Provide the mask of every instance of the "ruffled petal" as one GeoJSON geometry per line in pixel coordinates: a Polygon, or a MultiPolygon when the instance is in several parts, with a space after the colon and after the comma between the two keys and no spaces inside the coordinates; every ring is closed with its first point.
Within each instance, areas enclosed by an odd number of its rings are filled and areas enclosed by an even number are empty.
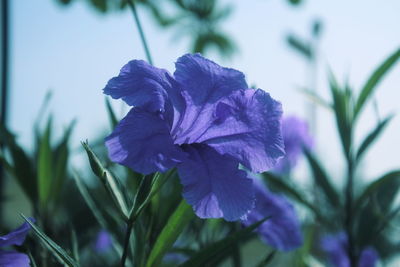
{"type": "Polygon", "coordinates": [[[186,157],[185,153],[176,145],[175,146],[170,135],[168,123],[164,120],[161,113],[158,114],[147,112],[139,108],[132,108],[125,118],[121,120],[112,134],[107,137],[105,143],[108,149],[109,157],[114,162],[127,166],[140,173],[147,174],[158,171],[164,172],[182,162],[186,157]]]}
{"type": "MultiPolygon", "coordinates": [[[[6,235],[2,236],[0,236],[0,247],[3,247],[13,245],[22,245],[27,235],[31,228],[29,224],[26,222],[19,227],[13,231],[6,235]]],[[[35,222],[36,221],[32,218],[28,218],[31,222],[35,222]]]]}
{"type": "Polygon", "coordinates": [[[181,144],[186,143],[193,143],[202,132],[204,125],[213,114],[216,105],[220,99],[229,95],[234,91],[248,88],[243,73],[233,69],[224,68],[213,62],[203,57],[199,54],[187,54],[178,59],[176,63],[176,70],[174,74],[175,79],[181,91],[181,93],[186,103],[185,110],[180,119],[179,123],[174,127],[173,132],[177,143],[181,144]]]}
{"type": "Polygon", "coordinates": [[[168,73],[166,70],[157,68],[142,60],[132,60],[121,69],[120,74],[109,81],[103,91],[106,95],[110,95],[112,98],[117,99],[122,98],[128,105],[140,107],[152,112],[157,111],[164,110],[164,106],[166,99],[166,92],[171,86],[168,78],[167,77],[168,73]]]}
{"type": "Polygon", "coordinates": [[[247,178],[246,173],[238,168],[238,162],[229,156],[221,155],[211,148],[205,145],[196,144],[198,145],[184,145],[184,149],[190,156],[186,161],[178,165],[178,171],[181,182],[183,186],[183,196],[191,206],[192,205],[195,212],[200,218],[223,218],[228,221],[235,221],[246,215],[253,207],[254,203],[254,191],[251,179],[247,178]]]}
{"type": "Polygon", "coordinates": [[[0,249],[0,266],[3,267],[30,267],[30,262],[29,257],[25,254],[13,251],[1,251],[0,249]]]}
{"type": "Polygon", "coordinates": [[[255,208],[251,211],[247,217],[247,219],[242,221],[244,225],[248,226],[266,217],[270,217],[269,219],[257,228],[257,231],[264,242],[277,249],[283,251],[287,251],[292,250],[301,246],[303,241],[302,237],[300,224],[294,208],[284,196],[279,195],[269,192],[261,182],[255,179],[254,181],[256,200],[255,208]]]}
{"type": "Polygon", "coordinates": [[[208,127],[196,141],[197,142],[205,143],[216,149],[220,154],[228,154],[236,158],[247,168],[254,172],[261,172],[266,171],[273,167],[276,163],[284,154],[284,147],[281,129],[281,124],[282,108],[280,103],[271,98],[269,94],[259,89],[257,90],[250,89],[246,90],[239,90],[219,102],[215,109],[213,119],[208,120],[208,127]]]}

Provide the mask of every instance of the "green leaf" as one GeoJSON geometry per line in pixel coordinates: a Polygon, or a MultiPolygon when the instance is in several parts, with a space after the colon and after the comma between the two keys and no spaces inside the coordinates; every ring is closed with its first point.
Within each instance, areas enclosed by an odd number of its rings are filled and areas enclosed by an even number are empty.
{"type": "Polygon", "coordinates": [[[12,159],[12,163],[8,163],[2,154],[1,159],[6,166],[6,170],[15,177],[18,183],[28,197],[32,202],[32,203],[36,203],[38,198],[38,194],[36,172],[32,161],[21,147],[16,143],[15,136],[11,133],[5,128],[1,128],[0,133],[0,139],[1,141],[9,151],[12,159]]]}
{"type": "Polygon", "coordinates": [[[308,89],[302,88],[300,88],[300,92],[302,93],[313,102],[319,104],[320,106],[325,108],[329,110],[332,110],[332,106],[318,95],[314,92],[308,89]]]}
{"type": "Polygon", "coordinates": [[[263,259],[255,266],[259,267],[263,267],[268,265],[273,259],[276,253],[276,250],[272,250],[274,251],[269,252],[264,259],[263,259]]]}
{"type": "Polygon", "coordinates": [[[305,154],[312,171],[314,180],[316,184],[317,185],[321,188],[332,207],[339,207],[340,205],[339,196],[337,192],[333,186],[330,182],[331,180],[328,176],[326,172],[318,161],[311,152],[306,149],[304,151],[305,154]]]}
{"type": "Polygon", "coordinates": [[[268,219],[266,218],[253,224],[241,230],[236,232],[233,234],[226,237],[225,238],[210,245],[201,250],[188,260],[179,267],[188,267],[207,266],[208,263],[217,259],[221,260],[221,256],[223,256],[231,249],[233,245],[238,243],[248,238],[251,233],[255,229],[268,219]]]}
{"type": "Polygon", "coordinates": [[[100,209],[94,200],[92,196],[91,196],[87,187],[80,176],[77,172],[74,172],[73,175],[75,181],[78,189],[87,205],[93,214],[99,224],[102,228],[107,229],[109,228],[107,222],[103,216],[100,211],[100,209]]]}
{"type": "Polygon", "coordinates": [[[109,117],[109,121],[110,121],[112,129],[110,130],[113,130],[118,123],[118,120],[112,107],[110,102],[108,98],[105,99],[107,111],[109,117]]]}
{"type": "Polygon", "coordinates": [[[78,267],[79,265],[65,250],[58,245],[51,239],[40,229],[28,219],[28,218],[21,214],[21,215],[24,219],[32,228],[35,233],[43,243],[61,263],[71,267],[78,267]]]}
{"type": "MultiPolygon", "coordinates": [[[[103,229],[108,229],[106,230],[112,229],[112,228],[103,215],[100,208],[99,207],[89,192],[88,188],[82,180],[82,179],[78,174],[77,172],[74,172],[73,175],[75,181],[78,189],[87,205],[94,216],[96,220],[103,229]]],[[[112,243],[115,251],[118,255],[122,255],[122,248],[117,242],[113,241],[112,243]]],[[[115,240],[114,236],[112,235],[113,240],[115,240]]]]}
{"type": "Polygon", "coordinates": [[[370,146],[372,144],[373,144],[383,131],[386,127],[393,117],[393,115],[390,115],[383,120],[379,122],[375,128],[367,135],[361,144],[357,152],[356,159],[356,161],[359,161],[370,146]]]}
{"type": "Polygon", "coordinates": [[[389,197],[390,201],[393,201],[393,197],[398,190],[400,179],[400,170],[395,170],[384,175],[377,179],[366,187],[361,194],[356,200],[354,206],[354,211],[358,211],[370,196],[379,192],[380,192],[382,199],[380,205],[386,207],[390,203],[389,200],[385,200],[385,198],[389,197]],[[395,191],[391,193],[387,190],[382,190],[382,188],[386,186],[389,185],[389,191],[395,191]],[[392,183],[395,182],[395,184],[392,183]]]}
{"type": "Polygon", "coordinates": [[[394,65],[400,57],[400,47],[392,54],[374,71],[365,84],[362,89],[356,103],[354,115],[355,115],[355,118],[358,117],[362,109],[367,101],[371,96],[379,83],[384,76],[394,65]]]}
{"type": "Polygon", "coordinates": [[[68,177],[68,173],[67,168],[69,156],[69,140],[73,129],[76,123],[75,119],[70,124],[66,130],[65,130],[60,142],[56,147],[53,153],[53,158],[55,159],[54,170],[53,187],[51,195],[54,199],[59,198],[66,178],[68,177]]]}
{"type": "Polygon", "coordinates": [[[334,111],[336,123],[340,138],[344,154],[348,158],[350,154],[352,144],[353,130],[353,108],[352,106],[353,102],[351,91],[347,86],[344,90],[340,88],[335,78],[331,72],[329,77],[330,85],[330,89],[332,97],[333,102],[332,107],[334,111]]]}
{"type": "Polygon", "coordinates": [[[298,37],[292,34],[291,34],[287,36],[287,42],[291,48],[292,48],[307,59],[311,61],[314,57],[314,54],[312,48],[310,44],[302,40],[298,37]]]}
{"type": "Polygon", "coordinates": [[[151,202],[152,199],[159,191],[166,182],[171,177],[176,173],[176,169],[172,169],[166,173],[162,174],[157,172],[158,173],[155,173],[153,178],[151,181],[151,189],[149,193],[148,193],[146,197],[140,205],[137,199],[136,198],[135,203],[132,207],[129,213],[129,221],[134,222],[147,205],[151,202]]]}
{"type": "Polygon", "coordinates": [[[158,266],[160,265],[162,259],[167,251],[172,248],[173,245],[186,226],[191,220],[194,216],[191,206],[187,204],[185,200],[182,200],[181,202],[174,212],[169,218],[167,223],[161,232],[156,241],[151,251],[146,265],[147,267],[158,266]]]}
{"type": "Polygon", "coordinates": [[[297,5],[301,4],[302,0],[288,0],[288,2],[294,6],[298,6],[297,5]]]}
{"type": "Polygon", "coordinates": [[[52,169],[53,165],[53,161],[50,142],[51,136],[52,119],[51,116],[48,120],[46,128],[44,134],[41,136],[40,141],[38,155],[38,167],[37,171],[38,183],[39,197],[41,205],[44,206],[47,204],[52,188],[53,178],[52,169]]]}
{"type": "Polygon", "coordinates": [[[103,166],[98,158],[89,146],[87,142],[82,142],[82,145],[86,151],[88,156],[91,167],[94,173],[100,180],[108,193],[112,199],[118,210],[124,219],[127,220],[128,218],[128,210],[126,200],[120,181],[105,168],[103,166]]]}

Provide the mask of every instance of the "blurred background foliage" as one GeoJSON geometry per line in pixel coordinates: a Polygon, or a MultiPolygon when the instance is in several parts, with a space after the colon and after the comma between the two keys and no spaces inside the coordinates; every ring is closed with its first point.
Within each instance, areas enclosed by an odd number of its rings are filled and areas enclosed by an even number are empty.
{"type": "MultiPolygon", "coordinates": [[[[304,155],[310,169],[306,174],[312,179],[312,186],[307,187],[289,175],[285,178],[271,172],[262,175],[268,185],[276,191],[282,192],[295,202],[303,220],[304,246],[290,254],[277,252],[261,243],[255,234],[243,231],[239,223],[229,223],[222,220],[202,220],[194,216],[190,209],[178,206],[181,200],[181,186],[174,172],[146,179],[139,174],[109,162],[102,142],[103,136],[84,144],[77,152],[69,142],[75,123],[71,122],[58,138],[54,137],[53,116],[46,109],[51,96],[45,100],[36,122],[32,125],[33,150],[19,144],[17,136],[5,127],[1,127],[0,140],[4,145],[1,155],[1,161],[7,175],[16,183],[11,191],[5,192],[6,197],[2,204],[12,210],[13,205],[25,206],[26,214],[31,214],[38,220],[37,224],[42,231],[65,250],[51,252],[36,244],[35,240],[41,239],[45,245],[47,238],[31,238],[23,249],[32,255],[37,266],[58,266],[57,257],[50,257],[50,252],[62,258],[63,252],[71,256],[73,261],[78,262],[83,266],[117,266],[124,244],[124,205],[138,208],[144,204],[136,223],[128,257],[128,265],[143,266],[149,258],[157,262],[164,258],[162,266],[177,266],[189,259],[196,260],[199,266],[275,266],[323,266],[327,259],[319,246],[321,237],[343,231],[349,234],[350,245],[355,255],[366,246],[372,246],[378,251],[382,263],[386,264],[399,254],[400,246],[398,228],[400,206],[397,199],[400,183],[400,170],[391,170],[370,182],[365,184],[360,168],[364,155],[379,138],[393,116],[376,117],[376,127],[371,130],[360,143],[355,143],[354,139],[357,123],[366,104],[374,101],[375,88],[384,76],[395,64],[400,56],[400,50],[396,51],[374,71],[357,94],[347,82],[341,83],[331,74],[329,82],[331,97],[327,100],[320,96],[316,87],[319,42],[323,36],[323,21],[315,20],[309,30],[309,36],[305,38],[293,32],[286,36],[287,45],[307,62],[307,76],[311,77],[310,82],[302,89],[305,98],[311,99],[307,109],[311,129],[315,131],[317,108],[328,109],[334,116],[346,166],[343,172],[346,183],[342,189],[333,182],[341,172],[329,173],[316,152],[307,150],[304,155]],[[70,157],[86,150],[94,173],[71,167],[70,157]],[[169,236],[167,241],[162,233],[177,216],[183,214],[192,220],[177,226],[177,236],[169,236]],[[105,229],[112,240],[112,245],[103,251],[96,250],[96,243],[100,232],[105,229]],[[150,193],[154,184],[169,179],[158,193],[148,201],[143,197],[150,193]],[[170,247],[153,258],[154,250],[159,239],[166,243],[171,242],[170,247]],[[104,181],[102,174],[105,170],[109,171],[109,177],[114,184],[110,189],[110,180],[104,181]]],[[[134,3],[148,11],[159,26],[174,34],[175,39],[184,38],[191,40],[188,51],[207,54],[210,49],[225,57],[230,57],[239,49],[232,38],[224,30],[223,25],[234,10],[233,6],[216,0],[139,0],[134,3]]],[[[65,7],[85,1],[92,8],[104,15],[133,7],[127,0],[56,0],[65,7]]],[[[109,124],[112,129],[118,119],[108,101],[105,105],[109,115],[109,124]]],[[[287,4],[301,8],[302,0],[287,0],[287,4]]],[[[1,233],[6,232],[6,227],[0,224],[1,233]]]]}

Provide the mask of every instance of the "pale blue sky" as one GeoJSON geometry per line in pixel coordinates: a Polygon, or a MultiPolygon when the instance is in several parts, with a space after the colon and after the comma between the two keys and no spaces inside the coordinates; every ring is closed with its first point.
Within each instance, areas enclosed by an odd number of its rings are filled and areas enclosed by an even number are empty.
{"type": "MultiPolygon", "coordinates": [[[[101,91],[108,79],[117,74],[120,68],[131,59],[144,59],[144,54],[130,12],[118,12],[105,16],[95,13],[82,1],[78,1],[68,8],[63,8],[51,0],[13,0],[12,5],[12,58],[11,109],[10,124],[25,144],[31,142],[32,124],[46,92],[52,88],[54,95],[51,108],[54,112],[59,133],[73,118],[79,118],[73,141],[77,147],[80,140],[97,137],[108,125],[103,96],[101,91]]],[[[400,45],[400,0],[347,0],[329,1],[307,0],[301,8],[290,7],[284,0],[223,0],[236,6],[233,14],[224,25],[225,30],[231,34],[240,50],[230,61],[210,56],[221,64],[239,69],[246,74],[249,84],[255,83],[283,103],[285,113],[304,115],[304,98],[295,88],[308,84],[304,60],[289,49],[285,42],[287,32],[294,32],[307,38],[309,29],[314,17],[324,21],[318,84],[321,95],[328,96],[325,73],[329,65],[342,81],[347,77],[356,88],[360,86],[373,68],[400,45]]],[[[146,12],[139,9],[156,66],[172,70],[175,59],[187,51],[187,43],[174,40],[174,33],[164,31],[154,24],[146,12]]],[[[368,177],[373,178],[389,168],[399,167],[400,131],[400,118],[396,117],[384,136],[370,153],[365,168],[368,177]]],[[[318,148],[328,168],[333,170],[341,166],[338,143],[331,115],[323,109],[319,109],[318,148]]],[[[378,90],[377,99],[381,114],[399,113],[400,63],[387,77],[378,90]]],[[[370,107],[361,122],[360,137],[376,122],[374,114],[370,107]]]]}

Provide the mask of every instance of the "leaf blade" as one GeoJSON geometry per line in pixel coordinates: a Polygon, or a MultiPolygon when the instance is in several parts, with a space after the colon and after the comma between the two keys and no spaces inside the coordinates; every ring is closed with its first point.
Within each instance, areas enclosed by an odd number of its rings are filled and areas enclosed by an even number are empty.
{"type": "Polygon", "coordinates": [[[50,238],[39,228],[26,217],[22,214],[21,215],[25,221],[29,224],[39,238],[49,249],[57,259],[61,261],[64,264],[71,267],[79,267],[78,263],[74,261],[74,259],[62,248],[58,245],[50,238]]]}
{"type": "Polygon", "coordinates": [[[355,108],[355,117],[359,116],[360,113],[365,104],[372,94],[376,88],[376,87],[383,77],[395,64],[400,57],[400,48],[399,48],[387,58],[372,74],[366,82],[362,89],[358,98],[357,101],[355,108]]]}
{"type": "Polygon", "coordinates": [[[182,200],[178,207],[170,217],[167,223],[156,240],[155,244],[151,250],[149,258],[146,264],[147,267],[158,266],[166,252],[172,247],[174,243],[182,232],[185,227],[194,216],[191,206],[187,204],[185,200],[182,200]]]}

